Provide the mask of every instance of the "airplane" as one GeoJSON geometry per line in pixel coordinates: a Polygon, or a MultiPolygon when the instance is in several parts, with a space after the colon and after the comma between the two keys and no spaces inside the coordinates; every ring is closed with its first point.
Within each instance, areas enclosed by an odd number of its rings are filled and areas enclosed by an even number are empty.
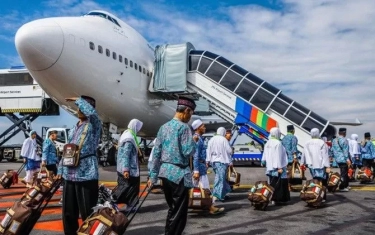
{"type": "MultiPolygon", "coordinates": [[[[111,123],[120,129],[125,129],[132,118],[137,118],[143,121],[143,126],[138,135],[142,137],[154,137],[161,125],[171,119],[176,108],[176,102],[164,101],[160,96],[148,92],[148,88],[153,71],[154,55],[154,50],[148,42],[134,29],[115,16],[105,11],[92,11],[85,15],[78,17],[61,17],[41,19],[27,23],[18,30],[15,37],[15,43],[18,52],[28,70],[42,88],[54,101],[71,114],[76,114],[76,107],[70,103],[66,102],[64,98],[79,96],[84,94],[95,98],[97,111],[103,123],[111,123]]],[[[218,123],[227,124],[221,118],[208,118],[207,123],[218,123]]]]}
{"type": "MultiPolygon", "coordinates": [[[[25,24],[19,28],[15,36],[15,43],[17,51],[32,76],[49,96],[64,109],[73,114],[76,114],[76,107],[71,103],[66,102],[64,98],[85,95],[96,98],[96,109],[103,123],[112,124],[117,128],[124,129],[132,118],[139,118],[144,124],[138,135],[144,138],[155,137],[160,126],[172,118],[177,103],[168,101],[156,93],[149,92],[149,87],[154,71],[154,48],[137,31],[117,17],[107,11],[93,10],[83,16],[75,17],[59,17],[39,19],[25,24]]],[[[327,123],[323,118],[322,129],[329,130],[331,137],[337,129],[327,123]]],[[[215,91],[226,95],[223,99],[231,99],[232,96],[212,85],[215,91]]],[[[290,122],[284,118],[277,123],[285,128],[290,122]]],[[[306,140],[309,136],[301,126],[297,134],[303,135],[306,140]]],[[[290,106],[307,109],[293,101],[290,106]]],[[[271,118],[281,117],[277,113],[271,111],[271,118]]],[[[267,88],[260,89],[277,89],[263,81],[267,88]]],[[[256,117],[260,125],[266,125],[259,116],[256,117]]],[[[307,116],[301,122],[310,118],[307,111],[307,116]]],[[[318,116],[310,111],[311,115],[318,116]]],[[[300,118],[299,115],[291,118],[300,118]]],[[[262,81],[254,76],[257,81],[262,81]]],[[[230,101],[227,105],[233,105],[230,101]]],[[[218,118],[224,123],[228,123],[218,118]]]]}

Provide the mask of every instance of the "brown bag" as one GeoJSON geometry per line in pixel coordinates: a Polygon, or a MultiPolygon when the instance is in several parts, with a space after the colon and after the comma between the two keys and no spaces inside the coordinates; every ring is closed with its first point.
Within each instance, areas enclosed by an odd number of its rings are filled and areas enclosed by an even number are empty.
{"type": "Polygon", "coordinates": [[[287,167],[287,178],[290,179],[302,179],[302,180],[306,179],[304,170],[301,169],[300,164],[299,162],[293,162],[292,165],[287,167]]]}
{"type": "Polygon", "coordinates": [[[9,188],[10,186],[13,182],[13,178],[17,172],[13,170],[8,170],[1,176],[0,180],[0,184],[5,188],[9,188]]]}
{"type": "Polygon", "coordinates": [[[230,185],[232,185],[239,186],[240,184],[241,174],[235,171],[234,167],[228,167],[228,170],[227,179],[230,185]]]}
{"type": "Polygon", "coordinates": [[[80,142],[79,146],[75,144],[70,143],[65,145],[63,149],[62,160],[62,164],[63,166],[72,167],[76,167],[79,165],[80,157],[80,151],[82,147],[84,140],[87,134],[88,126],[88,124],[86,124],[83,131],[81,135],[80,142]]]}
{"type": "Polygon", "coordinates": [[[319,181],[313,180],[310,180],[306,181],[301,191],[300,196],[301,200],[305,201],[308,203],[312,203],[321,202],[323,199],[325,194],[326,189],[319,181]]]}
{"type": "Polygon", "coordinates": [[[23,235],[21,230],[22,226],[22,225],[29,217],[32,213],[32,208],[28,207],[23,203],[19,201],[16,201],[13,206],[7,210],[5,215],[3,219],[0,224],[0,234],[9,235],[23,235]]]}
{"type": "Polygon", "coordinates": [[[211,193],[209,189],[203,189],[201,185],[200,183],[199,186],[200,187],[195,187],[189,190],[189,202],[188,207],[192,209],[208,209],[211,207],[212,203],[211,193]]]}
{"type": "Polygon", "coordinates": [[[272,197],[274,192],[274,188],[270,185],[269,185],[267,181],[257,181],[253,187],[252,186],[251,192],[248,196],[248,200],[252,202],[253,203],[269,203],[272,197]]]}
{"type": "Polygon", "coordinates": [[[337,172],[333,173],[330,173],[329,176],[328,182],[328,186],[338,186],[341,181],[341,177],[339,173],[337,172]]]}
{"type": "Polygon", "coordinates": [[[358,172],[357,175],[357,179],[361,181],[362,182],[368,182],[372,181],[373,175],[371,169],[370,169],[366,167],[362,167],[358,172]]]}
{"type": "Polygon", "coordinates": [[[122,235],[125,231],[128,220],[124,214],[108,207],[103,208],[99,209],[91,214],[83,223],[79,228],[77,234],[80,235],[101,234],[102,235],[122,235]]]}

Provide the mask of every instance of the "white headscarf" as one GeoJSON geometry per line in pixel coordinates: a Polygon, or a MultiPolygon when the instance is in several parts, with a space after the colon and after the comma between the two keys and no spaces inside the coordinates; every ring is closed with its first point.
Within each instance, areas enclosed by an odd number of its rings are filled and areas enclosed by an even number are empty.
{"type": "Polygon", "coordinates": [[[216,161],[227,164],[231,163],[232,159],[231,155],[232,153],[232,149],[230,145],[228,140],[224,137],[226,132],[226,128],[220,127],[217,131],[216,135],[210,139],[207,146],[206,155],[206,161],[208,162],[212,162],[216,161]]]}
{"type": "Polygon", "coordinates": [[[149,157],[148,160],[150,163],[153,159],[153,154],[155,146],[155,145],[157,138],[155,138],[152,143],[153,144],[153,148],[152,149],[149,157]]]}
{"type": "Polygon", "coordinates": [[[144,123],[137,119],[133,119],[129,122],[128,127],[128,129],[124,131],[120,138],[119,142],[119,146],[122,146],[123,143],[128,141],[132,143],[135,147],[136,148],[138,148],[138,141],[136,135],[142,127],[144,123]]]}
{"type": "Polygon", "coordinates": [[[272,129],[271,127],[270,133],[270,137],[277,138],[275,139],[280,139],[281,134],[279,128],[275,127],[273,127],[272,129]]]}
{"type": "Polygon", "coordinates": [[[352,134],[351,137],[352,138],[348,141],[349,145],[349,152],[352,157],[354,157],[354,155],[358,155],[361,154],[359,145],[357,141],[358,141],[358,135],[356,134],[352,134]]]}
{"type": "Polygon", "coordinates": [[[280,132],[279,128],[275,127],[270,129],[270,137],[266,144],[265,143],[264,150],[262,160],[266,162],[266,166],[268,172],[269,171],[286,167],[288,163],[287,158],[286,151],[281,142],[279,139],[280,137],[280,132]]]}
{"type": "Polygon", "coordinates": [[[312,138],[319,138],[320,134],[319,129],[315,128],[311,129],[310,133],[312,138]]]}
{"type": "Polygon", "coordinates": [[[217,133],[216,134],[221,136],[225,136],[226,130],[224,127],[220,127],[217,129],[217,133]]]}

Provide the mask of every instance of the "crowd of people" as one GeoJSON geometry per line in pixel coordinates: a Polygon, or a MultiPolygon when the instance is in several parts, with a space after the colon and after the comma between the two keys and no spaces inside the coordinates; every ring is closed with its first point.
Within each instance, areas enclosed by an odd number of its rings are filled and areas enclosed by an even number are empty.
{"type": "MultiPolygon", "coordinates": [[[[188,125],[196,106],[194,101],[188,98],[181,97],[178,101],[175,115],[170,121],[161,126],[154,141],[154,145],[149,160],[149,176],[148,185],[151,189],[161,179],[168,210],[165,228],[165,234],[182,234],[186,224],[188,210],[189,190],[197,186],[210,190],[210,184],[207,175],[207,167],[212,167],[215,174],[214,185],[212,191],[212,205],[209,209],[210,214],[222,213],[224,209],[217,206],[216,202],[226,200],[231,189],[227,179],[228,168],[232,167],[232,148],[229,143],[231,136],[231,131],[222,127],[218,129],[216,135],[210,139],[206,148],[204,141],[205,125],[199,120],[193,121],[192,126],[188,125]]],[[[41,155],[37,147],[34,132],[30,132],[30,138],[25,140],[21,153],[26,163],[26,175],[24,182],[29,187],[32,181],[32,176],[41,165],[54,172],[57,178],[64,178],[62,204],[63,212],[62,216],[65,234],[77,234],[79,214],[84,221],[90,214],[98,199],[98,164],[96,153],[101,132],[101,122],[95,108],[95,100],[87,96],[82,96],[78,98],[67,98],[78,106],[78,115],[79,121],[69,133],[69,143],[74,144],[79,154],[78,164],[72,168],[64,157],[59,161],[53,142],[56,138],[56,132],[49,132],[50,136],[45,140],[41,155]]],[[[362,166],[375,169],[375,148],[371,140],[370,132],[365,134],[365,141],[358,145],[358,135],[352,135],[351,141],[346,141],[346,128],[340,128],[338,137],[333,139],[331,143],[326,141],[320,135],[320,130],[315,128],[311,130],[311,139],[305,144],[301,160],[297,151],[298,140],[294,133],[294,127],[290,124],[287,128],[288,133],[282,140],[279,128],[275,127],[270,130],[270,136],[264,147],[262,165],[266,167],[266,174],[269,178],[269,182],[275,188],[274,203],[284,204],[290,200],[290,186],[297,183],[289,179],[287,175],[287,168],[296,162],[309,168],[313,178],[327,185],[327,175],[331,170],[331,159],[335,159],[340,169],[342,180],[339,191],[346,191],[350,190],[348,172],[349,167],[358,168],[362,166]]],[[[132,119],[118,142],[117,169],[118,185],[121,189],[114,196],[118,202],[126,205],[123,209],[128,210],[134,207],[133,203],[138,195],[140,186],[139,147],[137,136],[143,125],[142,120],[132,119]]]]}

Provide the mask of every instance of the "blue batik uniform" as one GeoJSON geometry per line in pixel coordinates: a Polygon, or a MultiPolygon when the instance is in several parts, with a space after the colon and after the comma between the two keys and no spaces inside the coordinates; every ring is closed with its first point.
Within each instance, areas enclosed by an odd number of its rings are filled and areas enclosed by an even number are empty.
{"type": "Polygon", "coordinates": [[[206,159],[206,147],[202,136],[198,134],[196,134],[194,135],[198,137],[198,141],[196,143],[196,150],[193,159],[193,163],[194,173],[197,172],[199,172],[200,176],[205,175],[207,174],[206,159]]]}
{"type": "Polygon", "coordinates": [[[138,155],[137,150],[134,145],[130,142],[128,141],[123,143],[121,147],[118,149],[117,162],[117,172],[121,174],[125,172],[129,172],[130,176],[135,177],[139,177],[139,172],[138,155]]]}
{"type": "Polygon", "coordinates": [[[288,133],[281,141],[283,146],[285,147],[288,159],[288,163],[292,163],[294,158],[294,154],[296,157],[298,153],[297,145],[298,147],[298,140],[296,136],[291,133],[288,133]]]}
{"type": "Polygon", "coordinates": [[[79,146],[81,140],[81,136],[86,125],[88,125],[87,133],[84,139],[82,147],[80,151],[80,158],[90,156],[86,158],[79,161],[79,166],[75,167],[70,167],[62,166],[62,160],[59,164],[58,174],[61,174],[64,179],[70,181],[80,181],[97,180],[99,176],[98,173],[98,161],[96,155],[96,151],[100,140],[101,128],[101,122],[97,113],[95,109],[87,101],[82,98],[80,98],[75,101],[75,103],[81,111],[87,118],[87,120],[79,125],[79,122],[71,129],[69,133],[68,142],[75,144],[79,146]]]}
{"type": "Polygon", "coordinates": [[[43,143],[42,158],[42,160],[46,162],[46,165],[55,165],[58,163],[57,150],[55,145],[52,140],[51,141],[48,137],[43,143]]]}
{"type": "Polygon", "coordinates": [[[187,124],[175,119],[173,119],[162,126],[161,126],[158,132],[153,154],[153,161],[150,173],[150,178],[154,184],[156,183],[158,177],[166,179],[176,184],[180,183],[183,178],[184,181],[184,187],[193,188],[191,169],[189,167],[190,159],[195,152],[196,144],[193,139],[191,129],[187,124]]]}
{"type": "Polygon", "coordinates": [[[364,146],[362,148],[361,146],[362,159],[367,159],[372,160],[370,159],[375,159],[375,147],[370,140],[367,140],[364,146]]]}
{"type": "Polygon", "coordinates": [[[347,162],[349,159],[349,147],[348,142],[344,137],[340,136],[339,137],[334,139],[332,145],[332,147],[333,155],[337,163],[340,164],[347,163],[347,162]]]}

